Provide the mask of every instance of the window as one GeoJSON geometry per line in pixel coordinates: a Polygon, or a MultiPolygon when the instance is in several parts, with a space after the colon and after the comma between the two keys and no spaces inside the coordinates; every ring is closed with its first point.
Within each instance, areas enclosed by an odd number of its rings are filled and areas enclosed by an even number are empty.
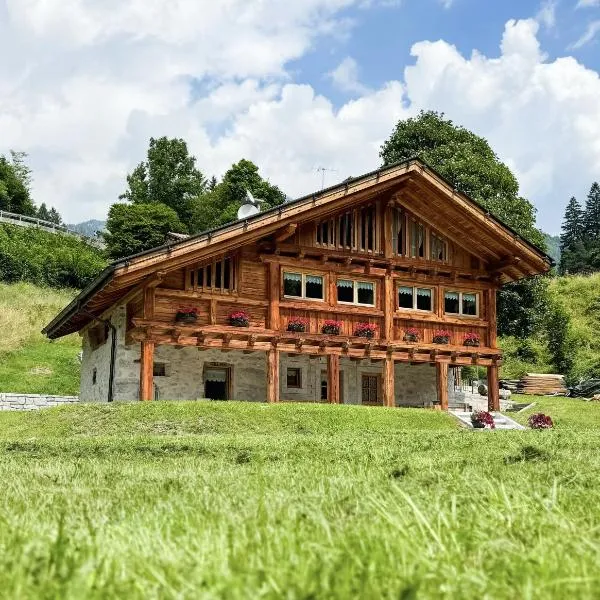
{"type": "Polygon", "coordinates": [[[322,276],[304,274],[298,273],[284,272],[283,279],[283,286],[284,296],[288,297],[315,300],[324,300],[324,281],[322,276]]]}
{"type": "Polygon", "coordinates": [[[216,259],[209,263],[199,267],[191,271],[189,277],[189,284],[190,288],[195,290],[202,289],[209,291],[222,293],[235,290],[235,277],[236,271],[235,260],[230,257],[225,257],[221,259],[216,259]]]}
{"type": "Polygon", "coordinates": [[[166,364],[161,362],[155,362],[153,366],[153,376],[156,377],[165,377],[166,375],[166,364]]]}
{"type": "Polygon", "coordinates": [[[441,239],[437,236],[431,232],[430,237],[430,256],[431,260],[439,261],[443,261],[447,260],[447,246],[446,242],[441,239]]]}
{"type": "Polygon", "coordinates": [[[423,288],[402,286],[398,288],[398,305],[400,309],[426,311],[431,312],[433,309],[433,290],[430,288],[423,288]]]}
{"type": "Polygon", "coordinates": [[[416,221],[411,221],[411,245],[410,243],[411,250],[411,257],[416,258],[425,258],[425,230],[424,226],[420,223],[416,221]]]}
{"type": "Polygon", "coordinates": [[[356,304],[360,305],[375,306],[375,284],[371,282],[356,281],[339,279],[337,282],[337,299],[339,303],[356,304]]]}
{"type": "Polygon", "coordinates": [[[377,212],[374,204],[370,204],[317,223],[316,228],[316,241],[317,245],[368,252],[374,252],[378,243],[376,232],[377,226],[377,212]]]}
{"type": "Polygon", "coordinates": [[[445,313],[450,314],[454,314],[466,316],[478,316],[478,293],[467,293],[452,291],[445,291],[444,305],[445,313]]]}
{"type": "Polygon", "coordinates": [[[402,256],[405,254],[405,226],[406,216],[404,210],[398,207],[394,209],[393,220],[393,238],[395,247],[394,250],[397,255],[402,256]]]}
{"type": "Polygon", "coordinates": [[[298,389],[302,388],[301,375],[301,368],[287,368],[287,388],[291,388],[298,389]]]}

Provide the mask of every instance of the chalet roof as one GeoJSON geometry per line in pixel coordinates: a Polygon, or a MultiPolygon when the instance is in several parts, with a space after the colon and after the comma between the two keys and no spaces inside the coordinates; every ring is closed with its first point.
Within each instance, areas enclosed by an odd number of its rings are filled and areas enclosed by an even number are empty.
{"type": "Polygon", "coordinates": [[[419,212],[430,211],[432,221],[438,220],[438,228],[443,232],[452,228],[457,236],[467,237],[476,246],[489,251],[490,261],[496,263],[504,283],[545,272],[553,265],[554,260],[472,199],[454,189],[453,185],[418,158],[389,165],[278,206],[245,219],[226,224],[113,262],[42,330],[49,338],[54,339],[79,330],[109,308],[155,272],[180,268],[190,262],[190,254],[195,259],[253,242],[295,222],[314,218],[314,210],[330,205],[342,208],[347,203],[368,198],[404,183],[410,186],[413,197],[423,192],[433,195],[440,201],[430,206],[424,201],[419,206],[419,212]],[[446,212],[440,223],[440,202],[446,212]]]}

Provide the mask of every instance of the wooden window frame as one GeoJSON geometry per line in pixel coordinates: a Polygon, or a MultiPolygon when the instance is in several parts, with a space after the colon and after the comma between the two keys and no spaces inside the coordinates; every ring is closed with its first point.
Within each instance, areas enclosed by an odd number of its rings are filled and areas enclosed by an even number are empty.
{"type": "Polygon", "coordinates": [[[443,310],[443,314],[446,315],[468,319],[479,319],[481,310],[481,296],[480,292],[469,290],[463,291],[450,288],[445,288],[443,291],[443,297],[444,303],[443,310]],[[476,299],[476,314],[472,315],[466,314],[463,313],[463,294],[474,295],[476,299]],[[459,312],[457,313],[447,312],[445,306],[446,293],[455,293],[459,295],[458,301],[459,303],[459,312]]]}
{"type": "Polygon", "coordinates": [[[417,312],[425,314],[433,314],[436,310],[435,294],[436,288],[427,286],[397,283],[396,288],[396,310],[404,312],[417,312]],[[427,310],[417,308],[417,290],[421,289],[431,291],[431,309],[427,310]],[[405,288],[412,288],[413,292],[413,307],[411,308],[400,307],[399,302],[399,290],[404,287],[405,288]]]}
{"type": "Polygon", "coordinates": [[[297,269],[289,268],[291,269],[281,269],[281,276],[280,284],[281,294],[281,298],[285,300],[291,300],[313,302],[320,302],[325,303],[327,299],[327,278],[326,274],[312,272],[308,272],[297,269]],[[285,275],[288,274],[301,275],[301,296],[292,296],[284,294],[284,289],[285,275]],[[322,286],[323,298],[316,298],[306,297],[306,276],[320,277],[322,280],[322,286]]]}
{"type": "Polygon", "coordinates": [[[377,306],[377,283],[373,281],[349,278],[342,276],[336,278],[336,300],[337,304],[351,306],[356,306],[372,308],[377,306]],[[337,295],[338,283],[340,280],[345,281],[351,281],[353,284],[353,296],[354,300],[351,302],[342,301],[338,300],[337,295]],[[366,283],[373,286],[373,304],[367,304],[358,302],[358,283],[366,283]]]}
{"type": "Polygon", "coordinates": [[[185,287],[186,291],[190,291],[223,295],[236,295],[238,290],[239,262],[237,255],[223,255],[221,256],[213,257],[211,261],[201,262],[190,268],[186,269],[186,283],[185,287]],[[204,285],[207,278],[207,268],[211,268],[211,280],[215,280],[217,269],[217,263],[221,263],[221,286],[218,287],[213,285],[209,286],[204,285]],[[230,267],[229,279],[229,287],[225,289],[225,266],[228,259],[230,267]],[[199,280],[198,273],[201,269],[203,272],[203,286],[198,285],[199,280]]]}
{"type": "Polygon", "coordinates": [[[376,254],[380,253],[381,240],[380,229],[382,222],[380,207],[378,202],[373,202],[355,208],[343,211],[333,216],[315,222],[315,246],[324,247],[338,250],[353,251],[366,254],[376,254]],[[371,217],[371,229],[365,229],[364,234],[365,241],[363,245],[363,228],[370,213],[371,217]],[[323,237],[323,224],[327,224],[327,241],[323,237]],[[369,249],[369,237],[373,246],[369,249]]]}

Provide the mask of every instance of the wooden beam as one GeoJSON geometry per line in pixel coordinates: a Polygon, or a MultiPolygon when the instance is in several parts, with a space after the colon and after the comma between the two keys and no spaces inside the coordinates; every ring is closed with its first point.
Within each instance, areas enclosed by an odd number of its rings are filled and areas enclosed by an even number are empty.
{"type": "Polygon", "coordinates": [[[214,298],[210,300],[209,307],[209,321],[211,325],[216,325],[217,323],[217,299],[214,298]]]}
{"type": "Polygon", "coordinates": [[[327,360],[327,399],[330,404],[340,404],[339,371],[339,355],[328,355],[327,360]]]}
{"type": "Polygon", "coordinates": [[[383,391],[384,406],[391,407],[395,407],[395,365],[392,353],[388,353],[384,361],[383,391]]]}
{"type": "Polygon", "coordinates": [[[139,399],[142,401],[149,401],[153,399],[153,371],[154,353],[155,345],[153,341],[145,340],[141,342],[140,369],[140,374],[139,399]]]}
{"type": "Polygon", "coordinates": [[[394,253],[393,249],[392,228],[393,214],[395,202],[391,201],[386,204],[384,211],[383,226],[384,254],[385,258],[392,258],[394,253]]]}
{"type": "Polygon", "coordinates": [[[279,350],[273,347],[266,352],[267,362],[267,399],[268,403],[279,403],[279,350]]]}
{"type": "Polygon", "coordinates": [[[269,263],[269,296],[268,321],[267,325],[269,329],[276,330],[280,330],[280,310],[279,306],[280,294],[280,269],[278,263],[269,263]]]}
{"type": "Polygon", "coordinates": [[[487,345],[492,348],[497,347],[497,292],[495,288],[488,289],[486,296],[487,298],[487,319],[489,324],[487,345]]]}
{"type": "Polygon", "coordinates": [[[437,387],[438,399],[441,410],[448,411],[448,362],[438,362],[436,365],[436,373],[437,387]]]}
{"type": "Polygon", "coordinates": [[[499,370],[497,364],[492,364],[487,367],[487,376],[488,398],[488,411],[492,412],[496,412],[500,410],[499,385],[499,370]]]}
{"type": "Polygon", "coordinates": [[[274,238],[275,242],[281,242],[285,240],[294,235],[298,227],[297,223],[291,223],[276,232],[274,238]]]}

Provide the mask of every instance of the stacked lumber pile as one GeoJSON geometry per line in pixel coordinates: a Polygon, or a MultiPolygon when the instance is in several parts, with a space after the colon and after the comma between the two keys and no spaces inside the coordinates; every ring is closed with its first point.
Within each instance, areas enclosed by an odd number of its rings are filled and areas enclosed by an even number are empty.
{"type": "Polygon", "coordinates": [[[501,380],[500,381],[500,385],[501,389],[505,389],[509,390],[513,393],[518,393],[518,390],[519,380],[511,380],[503,379],[501,380]]]}
{"type": "Polygon", "coordinates": [[[567,391],[564,376],[557,374],[543,374],[527,373],[519,381],[517,387],[517,392],[522,394],[541,395],[566,395],[567,391]]]}

